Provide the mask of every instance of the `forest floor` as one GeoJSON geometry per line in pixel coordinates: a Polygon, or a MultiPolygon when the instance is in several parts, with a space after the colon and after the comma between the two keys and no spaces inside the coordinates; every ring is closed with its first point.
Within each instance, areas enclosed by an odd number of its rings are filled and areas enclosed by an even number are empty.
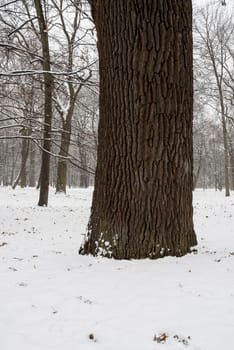
{"type": "Polygon", "coordinates": [[[197,190],[194,195],[195,226],[199,242],[197,252],[181,258],[170,257],[158,260],[118,261],[77,255],[84,234],[88,219],[92,193],[92,189],[84,190],[69,190],[67,196],[57,195],[51,190],[49,208],[37,207],[38,192],[33,189],[20,189],[0,188],[0,350],[7,350],[187,350],[234,350],[234,196],[227,198],[221,192],[197,190]]]}

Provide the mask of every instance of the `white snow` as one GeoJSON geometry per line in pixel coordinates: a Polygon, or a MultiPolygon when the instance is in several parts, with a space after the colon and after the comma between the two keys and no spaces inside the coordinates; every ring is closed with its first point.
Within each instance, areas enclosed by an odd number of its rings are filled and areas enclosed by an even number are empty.
{"type": "Polygon", "coordinates": [[[67,196],[55,195],[51,189],[49,208],[37,207],[38,192],[33,189],[20,189],[0,188],[1,203],[0,214],[0,350],[165,350],[230,350],[234,348],[234,197],[225,198],[223,193],[211,191],[196,191],[194,197],[196,231],[199,240],[198,253],[179,258],[170,257],[158,260],[124,261],[116,261],[99,257],[79,256],[78,251],[88,221],[92,190],[69,190],[67,196]]]}

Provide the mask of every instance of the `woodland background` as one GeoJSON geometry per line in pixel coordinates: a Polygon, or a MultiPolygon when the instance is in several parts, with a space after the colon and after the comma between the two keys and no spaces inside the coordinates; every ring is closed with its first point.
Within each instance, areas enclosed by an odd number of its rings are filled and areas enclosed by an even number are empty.
{"type": "MultiPolygon", "coordinates": [[[[51,131],[50,136],[51,145],[50,174],[50,184],[58,191],[65,191],[67,187],[87,187],[93,184],[96,160],[98,112],[98,63],[95,31],[87,1],[67,0],[58,1],[52,0],[46,3],[46,22],[51,62],[51,74],[53,78],[51,131]],[[59,163],[66,164],[65,186],[59,185],[59,163]]],[[[5,1],[0,7],[0,77],[1,81],[0,102],[0,182],[3,186],[40,187],[41,155],[44,148],[43,137],[44,119],[43,115],[45,90],[42,52],[35,7],[32,1],[5,1]]],[[[234,188],[234,117],[233,113],[234,95],[234,57],[233,12],[232,5],[221,6],[219,0],[210,3],[202,2],[194,4],[194,88],[195,92],[194,109],[194,187],[220,189],[225,188],[227,197],[234,188]]]]}

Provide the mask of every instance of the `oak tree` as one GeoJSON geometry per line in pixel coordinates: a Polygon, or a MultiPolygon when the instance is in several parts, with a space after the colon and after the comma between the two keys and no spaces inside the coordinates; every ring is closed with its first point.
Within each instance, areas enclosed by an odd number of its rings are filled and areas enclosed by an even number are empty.
{"type": "Polygon", "coordinates": [[[119,259],[140,258],[157,258],[169,255],[181,256],[187,253],[196,242],[192,216],[192,153],[193,82],[192,65],[192,7],[191,0],[178,1],[172,0],[120,0],[116,1],[104,0],[90,0],[98,41],[100,80],[100,115],[98,135],[98,150],[95,186],[87,237],[80,250],[80,254],[100,255],[119,259]]]}

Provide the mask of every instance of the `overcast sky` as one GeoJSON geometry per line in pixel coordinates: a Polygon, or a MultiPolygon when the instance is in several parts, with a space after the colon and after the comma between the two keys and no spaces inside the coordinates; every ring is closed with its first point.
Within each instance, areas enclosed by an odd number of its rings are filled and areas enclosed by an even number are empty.
{"type": "MultiPolygon", "coordinates": [[[[196,7],[202,7],[209,3],[220,3],[220,7],[221,5],[221,1],[223,0],[192,0],[193,6],[194,11],[196,7]]],[[[231,10],[232,9],[233,11],[234,7],[234,0],[225,0],[226,4],[226,10],[227,8],[231,10]]]]}

